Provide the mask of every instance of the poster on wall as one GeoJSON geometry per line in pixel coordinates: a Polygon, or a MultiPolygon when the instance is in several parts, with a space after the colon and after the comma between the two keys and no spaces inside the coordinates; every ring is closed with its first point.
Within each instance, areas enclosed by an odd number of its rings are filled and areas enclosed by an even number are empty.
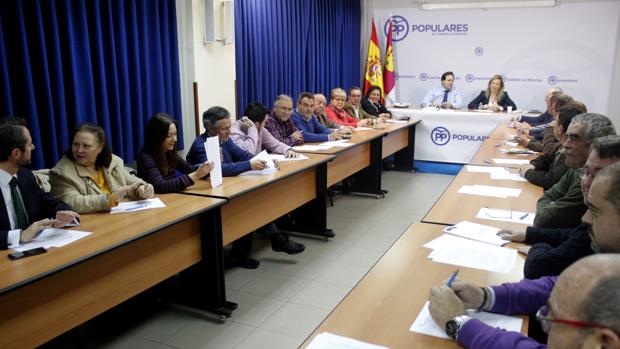
{"type": "Polygon", "coordinates": [[[418,105],[426,93],[434,86],[439,86],[441,73],[452,70],[455,74],[455,84],[461,91],[464,102],[468,103],[482,90],[486,89],[489,78],[496,73],[505,78],[505,89],[520,109],[545,111],[544,95],[549,88],[555,86],[561,87],[565,92],[584,102],[590,111],[606,114],[610,98],[620,7],[620,2],[569,3],[550,8],[522,8],[516,9],[423,11],[415,7],[398,9],[381,7],[381,2],[376,2],[374,15],[381,45],[385,45],[388,17],[393,16],[393,40],[396,69],[396,100],[418,105]]]}

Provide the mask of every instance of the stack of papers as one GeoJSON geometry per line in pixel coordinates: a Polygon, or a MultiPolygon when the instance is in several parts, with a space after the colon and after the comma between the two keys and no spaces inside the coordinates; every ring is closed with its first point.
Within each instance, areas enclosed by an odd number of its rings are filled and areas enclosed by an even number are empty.
{"type": "Polygon", "coordinates": [[[514,164],[518,165],[529,164],[530,161],[525,159],[503,159],[496,158],[492,159],[494,163],[499,164],[514,164]]]}
{"type": "Polygon", "coordinates": [[[510,242],[500,238],[497,234],[500,229],[498,228],[479,224],[467,221],[463,221],[452,226],[446,227],[443,231],[446,233],[468,239],[482,242],[498,246],[502,246],[510,242]]]}
{"type": "Polygon", "coordinates": [[[91,232],[86,232],[82,231],[61,229],[49,228],[42,231],[34,238],[30,242],[22,244],[13,250],[20,252],[31,249],[42,247],[47,249],[51,247],[61,247],[85,237],[91,234],[91,232]]]}
{"type": "Polygon", "coordinates": [[[487,243],[461,238],[458,240],[449,240],[433,244],[437,247],[427,256],[435,262],[461,266],[471,268],[503,273],[509,273],[514,269],[517,255],[517,250],[497,246],[487,243]]]}
{"type": "MultiPolygon", "coordinates": [[[[510,331],[520,332],[522,325],[522,319],[504,315],[485,312],[470,312],[469,314],[472,318],[477,319],[492,327],[498,327],[510,331]]],[[[419,314],[410,328],[410,331],[441,338],[449,339],[445,332],[444,328],[436,324],[430,315],[428,308],[429,302],[426,302],[419,314]]]]}
{"type": "Polygon", "coordinates": [[[521,194],[521,189],[481,185],[476,185],[472,186],[464,185],[458,191],[458,193],[474,195],[483,196],[496,197],[500,198],[517,197],[521,194]]]}
{"type": "Polygon", "coordinates": [[[285,155],[279,154],[269,154],[269,156],[271,159],[275,161],[276,160],[280,162],[287,161],[297,161],[306,160],[309,158],[308,157],[302,154],[298,154],[298,157],[294,158],[286,158],[285,155]]]}
{"type": "Polygon", "coordinates": [[[489,220],[502,221],[529,225],[533,225],[534,221],[535,213],[531,213],[519,211],[506,210],[502,209],[494,209],[485,207],[480,209],[476,216],[476,218],[484,219],[489,220]]]}
{"type": "Polygon", "coordinates": [[[132,212],[137,211],[165,207],[165,204],[158,198],[149,199],[136,201],[125,202],[119,203],[119,205],[112,208],[110,212],[111,214],[132,212]]]}
{"type": "Polygon", "coordinates": [[[325,333],[318,334],[306,348],[309,349],[389,349],[387,347],[371,344],[350,338],[336,335],[327,332],[323,332],[325,333]]]}

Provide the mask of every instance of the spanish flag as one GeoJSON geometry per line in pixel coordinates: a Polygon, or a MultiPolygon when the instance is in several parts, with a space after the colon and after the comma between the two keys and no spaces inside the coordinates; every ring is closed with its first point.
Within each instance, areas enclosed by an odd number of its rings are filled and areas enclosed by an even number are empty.
{"type": "Polygon", "coordinates": [[[383,80],[382,65],[380,56],[380,52],[375,24],[373,18],[372,25],[372,32],[368,50],[367,60],[365,72],[364,93],[366,94],[369,89],[372,85],[380,86],[382,93],[381,98],[383,98],[383,80]]]}
{"type": "Polygon", "coordinates": [[[390,16],[389,24],[385,57],[384,73],[383,77],[383,81],[385,97],[385,104],[393,104],[395,101],[395,94],[394,65],[394,61],[392,39],[392,20],[390,16]]]}

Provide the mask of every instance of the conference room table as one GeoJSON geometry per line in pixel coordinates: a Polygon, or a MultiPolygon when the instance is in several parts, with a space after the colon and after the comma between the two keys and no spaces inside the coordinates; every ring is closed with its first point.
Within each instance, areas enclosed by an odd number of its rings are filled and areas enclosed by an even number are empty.
{"type": "MultiPolygon", "coordinates": [[[[308,338],[301,347],[306,347],[317,334],[326,332],[392,348],[461,348],[451,340],[420,334],[409,330],[428,298],[430,288],[443,282],[450,277],[456,267],[448,264],[436,263],[427,257],[431,250],[421,246],[442,234],[444,226],[422,223],[412,224],[386,253],[308,338]]],[[[522,279],[523,257],[517,256],[515,268],[509,273],[499,273],[461,267],[458,278],[482,286],[512,282],[522,279]]],[[[527,334],[528,318],[523,316],[522,332],[527,334]]]]}
{"type": "Polygon", "coordinates": [[[527,148],[520,146],[512,146],[505,143],[508,142],[514,142],[512,138],[516,133],[516,129],[508,126],[508,123],[500,123],[485,142],[483,142],[479,149],[468,163],[469,165],[488,166],[495,166],[515,168],[519,168],[521,166],[517,164],[495,164],[492,159],[512,159],[527,160],[528,162],[541,155],[537,153],[531,154],[514,154],[502,153],[500,149],[511,149],[515,148],[527,150],[527,148]]]}
{"type": "Polygon", "coordinates": [[[231,177],[223,177],[223,185],[213,188],[209,180],[204,180],[181,192],[181,194],[226,199],[226,204],[221,208],[222,216],[222,244],[226,245],[279,218],[295,210],[295,231],[327,237],[333,237],[331,229],[327,228],[326,200],[327,196],[327,162],[333,160],[335,156],[316,154],[304,154],[308,160],[280,161],[280,170],[269,174],[261,175],[242,175],[231,177]]]}
{"type": "Polygon", "coordinates": [[[157,195],[167,207],[118,214],[100,213],[81,215],[81,225],[75,229],[93,233],[61,248],[49,248],[47,253],[27,258],[11,261],[6,256],[12,251],[0,251],[0,330],[0,348],[25,348],[38,346],[182,271],[190,268],[203,277],[192,279],[188,287],[192,305],[204,309],[218,308],[225,300],[223,289],[223,270],[209,267],[219,259],[216,237],[220,235],[220,208],[226,201],[218,198],[205,198],[176,194],[157,195]]]}

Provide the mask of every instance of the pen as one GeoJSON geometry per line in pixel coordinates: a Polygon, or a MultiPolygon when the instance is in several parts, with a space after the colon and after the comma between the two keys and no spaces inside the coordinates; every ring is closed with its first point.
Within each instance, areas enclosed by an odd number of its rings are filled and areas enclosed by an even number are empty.
{"type": "Polygon", "coordinates": [[[125,209],[125,211],[131,211],[136,210],[140,208],[143,208],[148,206],[148,204],[141,204],[139,205],[125,209]]]}
{"type": "Polygon", "coordinates": [[[489,160],[483,160],[484,163],[489,164],[493,164],[493,162],[489,160]]]}
{"type": "Polygon", "coordinates": [[[447,283],[447,286],[450,287],[458,274],[460,269],[456,269],[451,276],[447,283]]]}
{"type": "Polygon", "coordinates": [[[526,218],[529,214],[530,213],[525,213],[524,215],[519,218],[519,220],[522,220],[526,218]]]}
{"type": "Polygon", "coordinates": [[[495,147],[499,147],[503,144],[501,143],[499,143],[495,145],[495,147]]]}

